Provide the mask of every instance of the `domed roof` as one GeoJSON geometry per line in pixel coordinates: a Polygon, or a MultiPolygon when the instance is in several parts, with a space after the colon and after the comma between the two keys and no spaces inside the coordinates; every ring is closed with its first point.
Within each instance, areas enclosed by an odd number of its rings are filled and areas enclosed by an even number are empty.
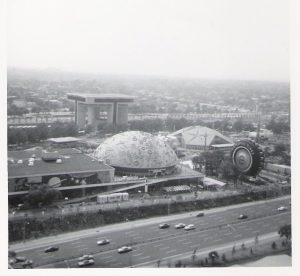
{"type": "Polygon", "coordinates": [[[178,160],[176,155],[169,145],[162,140],[149,133],[138,131],[128,131],[113,136],[104,141],[94,152],[94,157],[98,160],[103,160],[106,164],[117,167],[130,168],[149,169],[170,167],[176,165],[178,160]]]}

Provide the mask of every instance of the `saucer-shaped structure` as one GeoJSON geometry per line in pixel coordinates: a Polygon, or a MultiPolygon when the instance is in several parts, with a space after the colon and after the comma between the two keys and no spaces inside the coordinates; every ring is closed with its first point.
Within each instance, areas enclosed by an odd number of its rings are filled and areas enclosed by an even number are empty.
{"type": "Polygon", "coordinates": [[[170,146],[161,139],[149,133],[138,131],[128,131],[113,136],[104,141],[94,152],[94,156],[98,161],[102,160],[107,164],[115,168],[117,174],[136,175],[168,174],[172,173],[178,161],[176,154],[170,146]]]}

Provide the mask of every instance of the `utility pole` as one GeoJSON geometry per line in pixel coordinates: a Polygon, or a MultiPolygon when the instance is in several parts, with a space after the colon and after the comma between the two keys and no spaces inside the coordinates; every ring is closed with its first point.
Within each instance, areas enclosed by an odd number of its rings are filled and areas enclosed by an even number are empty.
{"type": "Polygon", "coordinates": [[[259,143],[260,139],[260,128],[261,120],[259,110],[258,103],[256,103],[256,112],[258,121],[257,122],[257,127],[256,138],[256,142],[259,143]]]}

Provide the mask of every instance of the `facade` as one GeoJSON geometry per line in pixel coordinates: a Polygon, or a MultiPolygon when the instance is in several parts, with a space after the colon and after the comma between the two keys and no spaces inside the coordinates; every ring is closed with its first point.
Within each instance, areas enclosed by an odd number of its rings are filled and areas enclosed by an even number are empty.
{"type": "Polygon", "coordinates": [[[83,154],[78,150],[69,148],[48,152],[40,148],[29,149],[31,150],[17,151],[8,151],[8,191],[11,192],[25,191],[29,189],[31,185],[44,183],[51,185],[54,183],[60,186],[69,186],[82,184],[108,183],[113,181],[114,175],[114,168],[100,162],[98,162],[90,156],[83,154]]]}
{"type": "Polygon", "coordinates": [[[96,129],[99,123],[105,122],[105,123],[113,125],[127,125],[128,121],[128,104],[133,101],[133,97],[125,95],[113,94],[68,94],[67,97],[69,100],[73,100],[75,104],[75,121],[78,127],[82,129],[89,125],[94,129],[96,129]]]}
{"type": "Polygon", "coordinates": [[[151,134],[139,131],[128,131],[113,136],[104,141],[95,151],[94,154],[95,159],[103,161],[116,169],[116,174],[145,176],[158,175],[172,174],[173,171],[178,162],[177,156],[170,146],[161,139],[151,134]]]}

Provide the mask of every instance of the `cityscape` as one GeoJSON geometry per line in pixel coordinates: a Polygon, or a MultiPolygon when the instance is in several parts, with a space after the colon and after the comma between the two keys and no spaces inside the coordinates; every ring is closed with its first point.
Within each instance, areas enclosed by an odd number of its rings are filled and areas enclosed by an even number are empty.
{"type": "MultiPolygon", "coordinates": [[[[290,86],[289,79],[271,78],[239,76],[223,78],[219,70],[213,71],[214,77],[199,73],[192,76],[172,73],[172,66],[168,67],[170,74],[162,74],[158,71],[133,73],[129,69],[122,72],[108,70],[80,71],[78,67],[51,66],[50,58],[48,67],[39,68],[31,61],[25,66],[14,59],[15,55],[11,54],[7,70],[7,154],[8,214],[8,269],[107,268],[170,268],[247,267],[292,267],[291,178],[291,133],[290,86]]],[[[12,21],[15,11],[24,4],[16,0],[10,8],[12,21]]],[[[136,1],[129,1],[140,12],[132,14],[140,19],[144,8],[139,6],[136,1]]],[[[161,6],[172,19],[189,21],[184,13],[183,19],[169,13],[169,7],[161,6]]],[[[42,12],[45,6],[33,0],[29,0],[35,2],[35,12],[42,12]]],[[[93,11],[78,0],[74,6],[88,8],[92,19],[93,11]]],[[[283,5],[283,1],[278,1],[278,5],[268,11],[270,14],[283,5]]],[[[202,5],[215,13],[216,9],[203,1],[202,5]]],[[[103,4],[106,12],[117,3],[103,4]]],[[[246,72],[260,72],[258,64],[246,72]]],[[[137,53],[137,60],[151,62],[137,53]]],[[[87,55],[85,59],[92,64],[95,58],[87,55]]],[[[174,29],[166,23],[160,23],[169,31],[174,29]]],[[[151,36],[151,30],[144,19],[143,23],[151,36]]],[[[77,14],[80,19],[84,19],[84,11],[77,14]]],[[[256,8],[248,0],[248,9],[256,8]]],[[[178,5],[185,8],[193,15],[193,9],[178,5]]],[[[16,48],[11,37],[11,50],[16,48]]],[[[283,65],[278,72],[285,74],[283,65]]],[[[61,12],[66,11],[66,6],[61,6],[61,12]]],[[[111,27],[119,37],[120,32],[111,27]]],[[[92,2],[95,8],[101,4],[92,2]]],[[[151,8],[147,6],[147,15],[151,8]]]]}

